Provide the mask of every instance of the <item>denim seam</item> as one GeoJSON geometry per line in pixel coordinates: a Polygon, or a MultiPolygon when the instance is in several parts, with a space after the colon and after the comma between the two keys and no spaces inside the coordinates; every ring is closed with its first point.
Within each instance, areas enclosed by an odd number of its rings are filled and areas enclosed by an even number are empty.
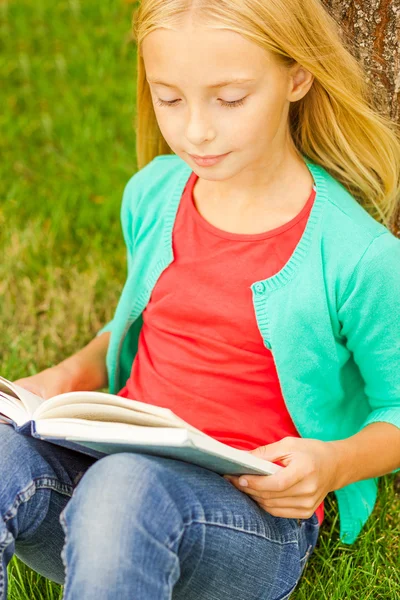
{"type": "MultiPolygon", "coordinates": [[[[59,522],[63,530],[64,534],[64,542],[62,550],[60,555],[63,563],[64,569],[64,573],[63,598],[66,596],[67,591],[69,582],[68,578],[69,574],[67,567],[67,563],[66,552],[68,537],[68,530],[67,521],[64,512],[67,507],[66,505],[59,515],[59,522]]],[[[71,499],[75,495],[77,491],[77,487],[72,489],[71,499]]]]}
{"type": "MultiPolygon", "coordinates": [[[[221,527],[227,529],[231,529],[239,532],[244,533],[258,537],[280,545],[293,544],[293,543],[297,544],[298,542],[297,538],[289,539],[282,539],[284,538],[276,539],[270,538],[266,536],[253,531],[250,531],[246,529],[232,526],[215,522],[208,521],[197,519],[193,519],[188,522],[184,522],[184,529],[194,523],[211,526],[221,527]]],[[[168,549],[171,550],[178,540],[182,537],[184,530],[181,530],[175,539],[169,542],[168,549]]]]}
{"type": "Polygon", "coordinates": [[[5,588],[5,580],[3,568],[1,566],[3,559],[3,554],[8,545],[13,541],[13,537],[11,533],[7,530],[5,536],[0,543],[0,599],[3,599],[5,588]]]}
{"type": "Polygon", "coordinates": [[[290,597],[298,586],[302,578],[308,562],[311,552],[312,548],[312,544],[309,544],[306,551],[305,555],[300,559],[301,569],[300,575],[299,576],[295,584],[287,594],[282,598],[279,600],[289,600],[290,597]]]}
{"type": "Polygon", "coordinates": [[[290,598],[297,587],[299,583],[300,579],[299,579],[289,592],[282,598],[279,600],[289,600],[289,598],[290,598]]]}
{"type": "Polygon", "coordinates": [[[6,523],[16,515],[18,508],[22,503],[26,502],[35,494],[37,489],[50,489],[71,497],[73,489],[72,485],[60,483],[57,478],[46,476],[48,477],[41,477],[32,479],[23,490],[17,493],[12,506],[8,509],[3,517],[4,524],[6,523]]]}
{"type": "Polygon", "coordinates": [[[304,555],[300,560],[301,563],[304,562],[304,566],[308,560],[309,556],[310,557],[312,550],[313,547],[312,544],[308,544],[306,551],[304,555]]]}
{"type": "Polygon", "coordinates": [[[64,542],[63,547],[61,553],[61,558],[63,563],[65,575],[64,581],[63,592],[63,599],[66,595],[69,581],[68,580],[68,576],[69,574],[67,568],[66,550],[68,537],[67,526],[66,519],[64,513],[65,508],[61,512],[59,516],[59,521],[63,529],[64,533],[64,542]]]}

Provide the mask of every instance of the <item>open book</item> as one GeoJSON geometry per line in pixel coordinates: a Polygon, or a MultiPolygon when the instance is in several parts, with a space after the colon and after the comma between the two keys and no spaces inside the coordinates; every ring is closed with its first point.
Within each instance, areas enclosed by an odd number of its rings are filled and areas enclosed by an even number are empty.
{"type": "Polygon", "coordinates": [[[218,441],[192,426],[176,415],[169,409],[103,392],[91,391],[77,391],[60,394],[46,400],[0,376],[0,419],[6,421],[19,432],[99,458],[108,454],[120,452],[132,452],[145,453],[179,459],[199,465],[221,474],[273,474],[284,468],[255,456],[246,451],[234,448],[218,441]]]}

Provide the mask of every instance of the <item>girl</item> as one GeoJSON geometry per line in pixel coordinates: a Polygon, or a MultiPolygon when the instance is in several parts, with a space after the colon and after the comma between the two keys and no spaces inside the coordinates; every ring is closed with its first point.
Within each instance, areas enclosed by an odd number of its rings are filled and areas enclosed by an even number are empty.
{"type": "Polygon", "coordinates": [[[6,566],[14,551],[28,565],[64,586],[64,599],[289,599],[317,542],[327,493],[334,491],[338,499],[341,541],[352,545],[375,506],[378,477],[400,469],[400,241],[390,231],[400,191],[400,141],[394,125],[374,111],[361,70],[341,40],[335,24],[318,0],[202,0],[144,0],[136,13],[135,30],[138,45],[137,150],[139,169],[124,188],[121,214],[128,261],[128,277],[113,318],[87,346],[58,365],[16,382],[46,397],[73,389],[98,389],[109,385],[110,392],[167,407],[216,439],[281,464],[285,468],[273,476],[226,477],[183,461],[143,454],[120,453],[98,460],[18,434],[8,424],[1,424],[0,547],[1,551],[0,598],[6,598],[6,566]]]}

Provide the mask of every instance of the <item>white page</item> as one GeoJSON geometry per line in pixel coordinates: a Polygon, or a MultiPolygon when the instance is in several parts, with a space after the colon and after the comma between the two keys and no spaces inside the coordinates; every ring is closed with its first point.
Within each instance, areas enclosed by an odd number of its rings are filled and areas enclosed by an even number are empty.
{"type": "Polygon", "coordinates": [[[184,427],[179,423],[171,423],[169,419],[155,415],[138,411],[128,410],[124,407],[117,406],[113,404],[97,404],[93,402],[82,401],[82,402],[65,405],[53,406],[50,408],[46,407],[46,411],[40,411],[40,418],[36,415],[36,420],[63,418],[77,418],[92,421],[110,422],[131,424],[152,427],[184,427]]]}
{"type": "Polygon", "coordinates": [[[10,381],[0,376],[0,392],[4,392],[16,399],[16,404],[21,404],[25,410],[27,414],[26,420],[30,420],[30,419],[35,411],[44,401],[44,399],[40,397],[10,381]]]}
{"type": "Polygon", "coordinates": [[[4,392],[0,392],[0,423],[4,415],[6,419],[10,419],[13,421],[19,426],[24,424],[27,419],[25,410],[21,403],[16,404],[16,399],[10,395],[9,395],[4,392]]]}
{"type": "MultiPolygon", "coordinates": [[[[166,424],[177,427],[183,427],[200,434],[199,430],[179,417],[170,409],[163,407],[125,398],[117,395],[94,391],[76,391],[74,392],[68,392],[54,396],[50,399],[46,400],[34,414],[34,420],[46,419],[48,414],[51,418],[54,414],[53,410],[67,406],[72,406],[77,404],[90,403],[102,405],[106,407],[110,406],[122,408],[128,413],[132,413],[140,417],[140,414],[158,417],[163,420],[166,424]]],[[[70,412],[67,414],[63,415],[61,410],[57,413],[57,417],[67,416],[71,416],[70,412]]],[[[129,420],[129,414],[125,420],[129,420]]]]}
{"type": "Polygon", "coordinates": [[[69,405],[74,403],[87,402],[94,402],[100,404],[119,406],[134,411],[138,411],[160,416],[165,418],[174,419],[179,419],[170,409],[138,401],[133,399],[129,399],[116,395],[103,392],[93,391],[78,391],[68,392],[58,394],[47,400],[46,405],[39,409],[36,415],[38,418],[43,416],[48,409],[58,406],[69,405]]]}

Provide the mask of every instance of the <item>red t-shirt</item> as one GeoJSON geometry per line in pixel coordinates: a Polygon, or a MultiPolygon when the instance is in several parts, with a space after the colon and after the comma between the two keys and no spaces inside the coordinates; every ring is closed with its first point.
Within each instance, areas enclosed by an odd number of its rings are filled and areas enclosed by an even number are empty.
{"type": "MultiPolygon", "coordinates": [[[[195,427],[219,441],[236,448],[248,450],[277,441],[286,436],[299,437],[283,398],[272,351],[265,347],[258,328],[253,307],[251,284],[276,274],[288,261],[303,234],[315,196],[315,189],[298,215],[287,223],[270,231],[258,234],[240,234],[226,232],[212,225],[197,210],[192,191],[198,177],[193,171],[182,195],[173,230],[173,261],[160,275],[143,314],[143,323],[138,342],[138,348],[129,378],[119,395],[168,408],[195,427]]],[[[316,511],[320,524],[324,518],[323,501],[316,511]]]]}

